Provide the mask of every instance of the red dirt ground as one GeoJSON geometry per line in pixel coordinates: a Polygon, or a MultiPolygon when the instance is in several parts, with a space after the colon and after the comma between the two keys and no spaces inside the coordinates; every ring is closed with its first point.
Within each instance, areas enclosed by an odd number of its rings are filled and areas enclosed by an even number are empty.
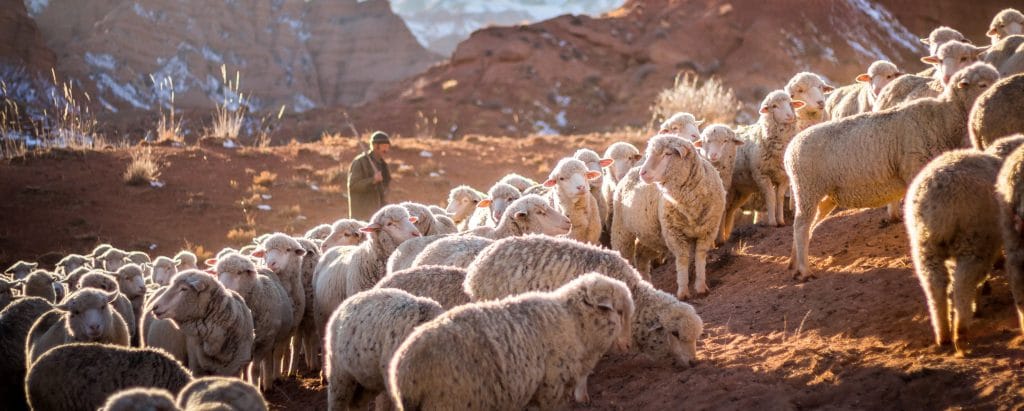
{"type": "MultiPolygon", "coordinates": [[[[922,292],[913,271],[904,225],[882,225],[880,210],[847,210],[822,223],[812,243],[813,262],[821,278],[805,283],[795,282],[786,269],[792,229],[742,225],[733,242],[714,252],[709,267],[710,295],[693,302],[706,324],[697,367],[678,370],[637,357],[611,355],[600,363],[590,379],[591,404],[578,409],[1020,409],[1024,404],[1024,352],[1010,294],[1002,271],[993,272],[991,293],[978,299],[978,319],[969,336],[974,351],[966,358],[954,358],[951,349],[934,347],[922,292]]],[[[228,232],[237,227],[259,233],[276,230],[296,233],[342,216],[344,198],[329,186],[344,186],[344,174],[338,171],[357,151],[353,140],[341,140],[326,144],[299,144],[265,149],[181,148],[154,147],[166,187],[130,187],[120,180],[130,155],[124,151],[76,153],[58,151],[0,164],[0,266],[22,258],[52,263],[59,253],[85,252],[101,241],[129,248],[144,248],[156,243],[151,255],[168,255],[185,246],[211,251],[246,240],[228,238],[228,232]],[[256,192],[272,194],[270,212],[242,202],[254,196],[254,175],[266,170],[278,176],[256,192]]],[[[399,140],[392,164],[397,173],[394,199],[441,203],[451,185],[466,183],[482,189],[511,170],[541,179],[556,159],[583,145],[602,150],[618,135],[517,139],[472,137],[462,141],[399,140]],[[434,157],[420,157],[427,149],[434,157]]],[[[305,372],[302,379],[287,379],[266,394],[275,410],[325,409],[326,392],[312,373],[305,372]]],[[[667,266],[654,272],[657,287],[674,292],[675,279],[667,266]]]]}

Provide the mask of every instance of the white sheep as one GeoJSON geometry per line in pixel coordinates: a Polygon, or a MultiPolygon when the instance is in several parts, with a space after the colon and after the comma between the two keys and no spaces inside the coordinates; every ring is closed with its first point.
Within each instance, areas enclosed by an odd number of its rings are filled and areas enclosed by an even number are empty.
{"type": "Polygon", "coordinates": [[[921,58],[921,61],[935,66],[934,79],[941,81],[943,86],[948,85],[953,74],[974,63],[981,60],[982,55],[989,47],[980,47],[964,42],[954,40],[943,44],[938,50],[936,54],[921,58]]]}
{"type": "Polygon", "coordinates": [[[162,286],[168,285],[171,277],[173,277],[177,272],[177,268],[175,263],[171,258],[160,256],[155,259],[152,264],[151,277],[153,282],[162,286]]]}
{"type": "Polygon", "coordinates": [[[320,246],[321,250],[325,251],[331,248],[339,246],[344,246],[357,245],[366,240],[367,235],[359,230],[368,223],[357,220],[351,219],[342,219],[334,222],[331,226],[331,232],[320,246]]]}
{"type": "Polygon", "coordinates": [[[25,392],[26,358],[26,341],[31,328],[39,317],[52,310],[52,305],[39,297],[24,297],[16,300],[4,309],[0,310],[0,398],[4,399],[4,407],[14,410],[29,410],[25,392]]]}
{"type": "Polygon", "coordinates": [[[109,272],[115,272],[122,266],[131,262],[128,258],[129,254],[128,252],[112,247],[111,247],[102,254],[95,258],[94,266],[101,268],[109,272]]]}
{"type": "Polygon", "coordinates": [[[638,271],[616,252],[570,240],[541,236],[525,236],[499,240],[484,250],[468,268],[465,284],[466,292],[475,300],[493,300],[530,291],[544,291],[553,290],[588,272],[597,272],[622,281],[630,288],[635,302],[636,315],[632,324],[633,349],[653,360],[681,367],[694,365],[697,354],[697,342],[703,330],[703,323],[693,307],[643,281],[638,271]]]}
{"type": "Polygon", "coordinates": [[[325,370],[328,386],[328,410],[365,409],[370,400],[376,397],[378,405],[386,404],[389,400],[384,395],[389,362],[398,347],[417,326],[433,319],[445,311],[437,302],[428,298],[418,297],[399,289],[385,288],[361,292],[346,300],[332,315],[328,325],[325,343],[325,370]]]}
{"type": "Polygon", "coordinates": [[[23,280],[24,284],[23,295],[43,298],[52,303],[56,303],[56,293],[53,285],[58,279],[55,275],[45,270],[36,270],[25,276],[23,280]]]}
{"type": "Polygon", "coordinates": [[[595,151],[585,148],[577,150],[572,157],[581,161],[586,165],[589,170],[598,172],[602,174],[602,178],[589,180],[591,194],[597,201],[598,208],[601,218],[602,226],[604,226],[604,222],[608,220],[610,203],[606,201],[601,191],[605,173],[605,169],[614,164],[614,160],[610,158],[602,158],[595,151]]]}
{"type": "Polygon", "coordinates": [[[601,217],[596,198],[591,193],[589,181],[598,179],[602,176],[601,172],[588,169],[582,161],[572,158],[563,158],[556,165],[543,184],[545,187],[554,188],[552,195],[557,210],[569,218],[572,225],[567,237],[593,244],[599,243],[602,228],[601,217]]]}
{"type": "Polygon", "coordinates": [[[819,75],[809,72],[800,72],[792,77],[786,85],[785,90],[793,101],[801,101],[806,103],[796,109],[797,123],[797,130],[803,130],[809,127],[829,120],[825,107],[826,95],[832,92],[834,88],[826,83],[819,75]]]}
{"type": "Polygon", "coordinates": [[[642,159],[642,154],[635,146],[627,142],[619,142],[611,144],[606,150],[604,154],[604,158],[612,159],[613,162],[604,176],[602,180],[602,196],[605,202],[608,206],[608,213],[602,223],[606,232],[610,235],[613,207],[612,207],[615,188],[628,171],[640,163],[642,159]]]}
{"type": "Polygon", "coordinates": [[[215,410],[238,410],[267,411],[268,407],[264,398],[257,388],[237,378],[215,377],[201,377],[193,380],[180,391],[177,398],[177,405],[186,411],[215,410]]]}
{"type": "Polygon", "coordinates": [[[928,97],[936,97],[941,94],[952,75],[956,72],[979,60],[986,48],[980,48],[961,41],[951,40],[939,46],[934,54],[921,58],[922,61],[933,66],[930,77],[915,75],[901,76],[882,89],[875,101],[873,111],[883,111],[895,107],[906,102],[928,97]]]}
{"type": "Polygon", "coordinates": [[[10,267],[3,272],[14,280],[19,280],[23,279],[27,276],[38,267],[38,263],[22,261],[18,261],[10,267]]]}
{"type": "Polygon", "coordinates": [[[119,292],[119,286],[116,278],[112,275],[106,274],[102,271],[93,270],[81,276],[78,281],[77,290],[88,288],[95,288],[110,293],[116,293],[117,297],[112,304],[115,309],[125,322],[133,339],[140,319],[136,318],[134,308],[130,300],[124,294],[119,292]]]}
{"type": "Polygon", "coordinates": [[[1020,73],[1024,73],[1024,36],[1020,35],[1013,35],[1004,38],[991,46],[984,55],[984,61],[993,65],[1002,76],[1008,76],[1020,73]]]}
{"type": "Polygon", "coordinates": [[[993,19],[986,34],[990,38],[993,45],[1009,36],[1024,34],[1024,15],[1018,10],[1011,8],[1007,8],[999,12],[993,19]]]}
{"type": "Polygon", "coordinates": [[[945,151],[963,146],[967,132],[967,116],[973,102],[983,91],[998,80],[998,73],[991,66],[977,63],[953,75],[949,88],[938,98],[925,98],[882,112],[866,113],[842,119],[802,132],[790,143],[785,155],[785,167],[793,185],[796,206],[793,253],[789,266],[796,269],[798,279],[806,280],[814,276],[808,264],[808,248],[812,229],[836,207],[857,208],[881,206],[899,200],[905,193],[907,185],[928,162],[945,151]]]}
{"type": "Polygon", "coordinates": [[[466,229],[470,230],[481,227],[491,227],[495,226],[510,203],[518,199],[523,195],[521,191],[508,184],[499,182],[493,185],[489,190],[486,198],[479,201],[466,229]]]}
{"type": "MultiPolygon", "coordinates": [[[[423,265],[390,274],[384,278],[374,287],[375,289],[390,288],[402,290],[416,296],[430,299],[437,302],[446,310],[470,302],[470,298],[463,288],[466,273],[465,269],[457,266],[439,265],[423,265]]],[[[480,238],[469,236],[467,237],[451,237],[451,239],[466,238],[480,238]]],[[[486,240],[488,246],[492,241],[486,240]]]]}
{"type": "Polygon", "coordinates": [[[333,230],[332,226],[329,224],[320,224],[308,230],[303,234],[303,238],[322,242],[330,235],[333,230]]]}
{"type": "MultiPolygon", "coordinates": [[[[128,299],[131,303],[133,316],[136,320],[140,319],[145,301],[146,293],[146,288],[142,268],[134,262],[123,266],[116,271],[113,275],[118,284],[118,291],[128,299]]],[[[133,337],[138,334],[137,328],[131,330],[133,337]]],[[[135,321],[132,327],[137,327],[141,321],[135,321]]],[[[134,343],[138,341],[138,338],[133,338],[134,343]]]]}
{"type": "Polygon", "coordinates": [[[159,319],[170,319],[177,323],[186,337],[188,368],[197,376],[215,375],[228,376],[238,375],[253,358],[253,317],[243,298],[233,291],[227,289],[212,276],[197,270],[186,270],[174,276],[167,292],[153,302],[151,311],[159,319]]]}
{"type": "MultiPolygon", "coordinates": [[[[265,266],[274,273],[291,301],[292,313],[291,329],[293,338],[299,338],[298,328],[303,319],[307,304],[313,304],[312,300],[307,302],[303,271],[304,261],[307,254],[306,248],[297,239],[282,233],[276,233],[263,240],[253,257],[263,258],[265,266]]],[[[292,361],[288,361],[283,370],[284,374],[288,375],[294,372],[292,361]]],[[[289,347],[278,347],[274,350],[287,352],[289,347]]]]}
{"type": "Polygon", "coordinates": [[[446,210],[456,224],[460,231],[467,229],[470,217],[472,216],[478,207],[479,202],[487,196],[474,188],[466,185],[461,185],[452,189],[449,193],[446,210]]]}
{"type": "Polygon", "coordinates": [[[870,65],[867,72],[857,76],[854,84],[841,87],[833,91],[829,96],[826,102],[826,109],[829,119],[833,120],[858,114],[872,111],[876,99],[885,86],[904,74],[898,69],[896,65],[886,60],[877,60],[870,65]]]}
{"type": "Polygon", "coordinates": [[[55,267],[55,272],[62,277],[66,277],[67,275],[81,267],[89,267],[92,260],[85,256],[77,254],[68,254],[57,263],[55,267]]]}
{"type": "Polygon", "coordinates": [[[398,409],[466,409],[470,410],[523,409],[531,404],[540,409],[566,409],[570,389],[577,402],[588,402],[587,379],[597,362],[614,344],[623,351],[629,344],[634,307],[629,290],[622,282],[597,274],[587,274],[553,291],[527,293],[499,301],[468,304],[456,308],[417,328],[397,350],[389,365],[388,392],[398,409]]]}
{"type": "Polygon", "coordinates": [[[462,235],[443,238],[425,247],[412,263],[411,268],[436,265],[462,268],[466,268],[480,252],[494,241],[493,239],[472,235],[462,235]]]}
{"type": "MultiPolygon", "coordinates": [[[[302,260],[302,284],[305,296],[305,308],[298,326],[299,337],[297,342],[293,345],[300,347],[308,370],[318,370],[320,366],[319,360],[320,348],[322,339],[317,329],[314,315],[315,307],[315,299],[314,281],[315,269],[321,258],[321,249],[314,241],[306,239],[297,239],[306,252],[302,260]]],[[[294,349],[291,364],[296,364],[299,350],[294,349]]],[[[294,365],[290,365],[289,369],[294,369],[294,365]]]]}
{"type": "Polygon", "coordinates": [[[1021,114],[1020,104],[1024,99],[1024,74],[1020,74],[1001,79],[990,88],[979,96],[972,108],[969,117],[969,131],[972,144],[976,149],[984,149],[999,139],[1018,133],[1024,133],[1024,118],[1021,114]]]}
{"type": "Polygon", "coordinates": [[[906,224],[916,273],[926,296],[936,343],[941,346],[952,341],[959,356],[966,352],[964,336],[972,321],[976,290],[988,276],[994,262],[1001,255],[1002,243],[999,228],[999,213],[994,188],[1002,160],[998,157],[975,150],[953,150],[940,155],[921,170],[908,188],[905,209],[906,224]]]}
{"type": "Polygon", "coordinates": [[[174,321],[166,319],[158,319],[152,312],[152,303],[157,300],[167,291],[168,287],[164,286],[156,290],[147,298],[149,302],[146,307],[140,320],[140,339],[142,347],[158,348],[163,350],[183,364],[188,364],[186,337],[180,328],[174,321]]]}
{"type": "Polygon", "coordinates": [[[746,144],[745,140],[739,137],[735,131],[725,125],[719,124],[713,124],[708,126],[702,131],[700,140],[694,142],[694,146],[699,148],[702,154],[714,167],[718,173],[724,188],[728,193],[731,186],[738,148],[746,144]]]}
{"type": "Polygon", "coordinates": [[[331,249],[317,265],[314,285],[316,309],[314,315],[318,330],[323,331],[330,316],[345,298],[372,287],[386,274],[386,265],[389,257],[404,241],[422,236],[413,224],[415,220],[403,207],[396,205],[388,205],[377,211],[371,219],[369,224],[360,230],[370,235],[367,240],[355,247],[342,247],[331,249]]]}
{"type": "Polygon", "coordinates": [[[176,254],[173,260],[175,261],[176,265],[177,271],[193,270],[198,269],[198,259],[196,255],[192,252],[183,250],[176,254]]]}
{"type": "MultiPolygon", "coordinates": [[[[443,238],[453,237],[449,235],[434,235],[430,236],[422,236],[413,238],[402,242],[389,257],[386,266],[386,273],[392,273],[410,268],[417,257],[431,244],[443,238]]],[[[486,227],[481,227],[470,231],[486,229],[486,227]]]]}
{"type": "Polygon", "coordinates": [[[693,114],[684,112],[677,112],[661,123],[659,130],[659,134],[672,134],[681,136],[691,141],[696,141],[699,137],[700,133],[699,126],[705,122],[702,120],[697,120],[693,114]]]}
{"type": "Polygon", "coordinates": [[[999,172],[995,186],[997,203],[999,208],[999,225],[1006,257],[1006,269],[1011,291],[1015,301],[1015,307],[1018,317],[1021,333],[1024,334],[1024,200],[1024,154],[1024,148],[1018,148],[1006,158],[999,172]]]}
{"type": "Polygon", "coordinates": [[[425,205],[407,201],[399,204],[407,209],[410,215],[416,218],[415,225],[423,236],[442,235],[455,233],[458,231],[454,224],[446,224],[451,219],[442,219],[437,216],[425,205]]]}
{"type": "Polygon", "coordinates": [[[93,411],[101,407],[109,396],[127,388],[153,388],[164,389],[170,392],[177,392],[191,380],[191,374],[170,356],[158,350],[120,347],[108,345],[75,343],[54,348],[39,358],[28,371],[24,386],[28,396],[30,407],[35,410],[93,411]]]}
{"type": "Polygon", "coordinates": [[[26,343],[26,354],[27,364],[31,364],[42,355],[54,347],[74,342],[92,342],[125,346],[129,345],[129,333],[124,321],[110,306],[117,295],[94,289],[84,289],[71,294],[64,303],[54,306],[54,311],[45,314],[36,321],[28,336],[26,343]]]}
{"type": "Polygon", "coordinates": [[[177,411],[180,409],[176,405],[173,397],[169,391],[163,389],[143,388],[130,388],[118,392],[111,395],[99,409],[102,411],[177,411]]]}
{"type": "MultiPolygon", "coordinates": [[[[959,41],[963,42],[967,41],[966,37],[963,34],[956,30],[946,26],[941,26],[934,29],[930,32],[929,37],[920,39],[922,43],[929,46],[929,55],[936,55],[939,47],[950,41],[959,41]]],[[[925,75],[931,75],[930,73],[925,75]]]]}
{"type": "MultiPolygon", "coordinates": [[[[571,232],[572,226],[571,219],[549,204],[547,200],[537,195],[531,194],[513,201],[506,209],[502,215],[496,227],[481,227],[467,231],[466,234],[492,239],[497,239],[528,234],[565,235],[571,232]]],[[[429,245],[423,248],[424,252],[429,245]]]]}
{"type": "Polygon", "coordinates": [[[527,177],[515,173],[511,173],[502,177],[498,182],[508,184],[514,187],[521,192],[525,192],[526,190],[539,184],[539,183],[527,177]]]}

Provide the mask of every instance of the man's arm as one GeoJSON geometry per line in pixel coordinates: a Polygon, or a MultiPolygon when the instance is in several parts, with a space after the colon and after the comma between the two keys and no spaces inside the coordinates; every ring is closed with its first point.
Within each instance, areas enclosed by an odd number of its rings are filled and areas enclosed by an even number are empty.
{"type": "Polygon", "coordinates": [[[350,166],[348,178],[348,186],[350,191],[366,192],[371,190],[374,185],[374,177],[372,174],[366,173],[366,168],[360,163],[370,159],[363,157],[358,160],[353,162],[350,166]]]}

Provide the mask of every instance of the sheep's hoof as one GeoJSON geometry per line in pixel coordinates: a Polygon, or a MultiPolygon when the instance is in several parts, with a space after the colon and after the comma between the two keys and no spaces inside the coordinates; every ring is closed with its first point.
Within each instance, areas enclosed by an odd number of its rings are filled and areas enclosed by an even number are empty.
{"type": "Polygon", "coordinates": [[[703,297],[708,295],[710,291],[708,287],[706,286],[702,286],[704,287],[696,287],[695,289],[697,298],[698,297],[703,297]]]}
{"type": "Polygon", "coordinates": [[[688,290],[684,290],[683,291],[679,291],[676,295],[678,300],[683,301],[687,300],[691,297],[688,290]]]}
{"type": "Polygon", "coordinates": [[[574,396],[576,403],[585,405],[590,404],[591,400],[586,389],[582,390],[577,389],[574,396]]]}
{"type": "Polygon", "coordinates": [[[800,282],[807,282],[813,279],[817,278],[815,274],[811,273],[809,273],[805,274],[798,271],[794,276],[794,279],[800,282]]]}

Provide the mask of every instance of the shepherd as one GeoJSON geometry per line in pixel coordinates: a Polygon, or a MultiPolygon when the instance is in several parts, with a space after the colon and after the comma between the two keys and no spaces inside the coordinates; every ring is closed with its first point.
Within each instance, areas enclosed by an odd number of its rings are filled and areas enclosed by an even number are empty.
{"type": "Polygon", "coordinates": [[[348,188],[349,212],[350,218],[362,221],[367,221],[378,210],[387,204],[387,198],[391,177],[385,158],[390,148],[390,140],[388,135],[381,131],[374,131],[370,137],[370,149],[356,157],[350,165],[347,184],[348,188]]]}

